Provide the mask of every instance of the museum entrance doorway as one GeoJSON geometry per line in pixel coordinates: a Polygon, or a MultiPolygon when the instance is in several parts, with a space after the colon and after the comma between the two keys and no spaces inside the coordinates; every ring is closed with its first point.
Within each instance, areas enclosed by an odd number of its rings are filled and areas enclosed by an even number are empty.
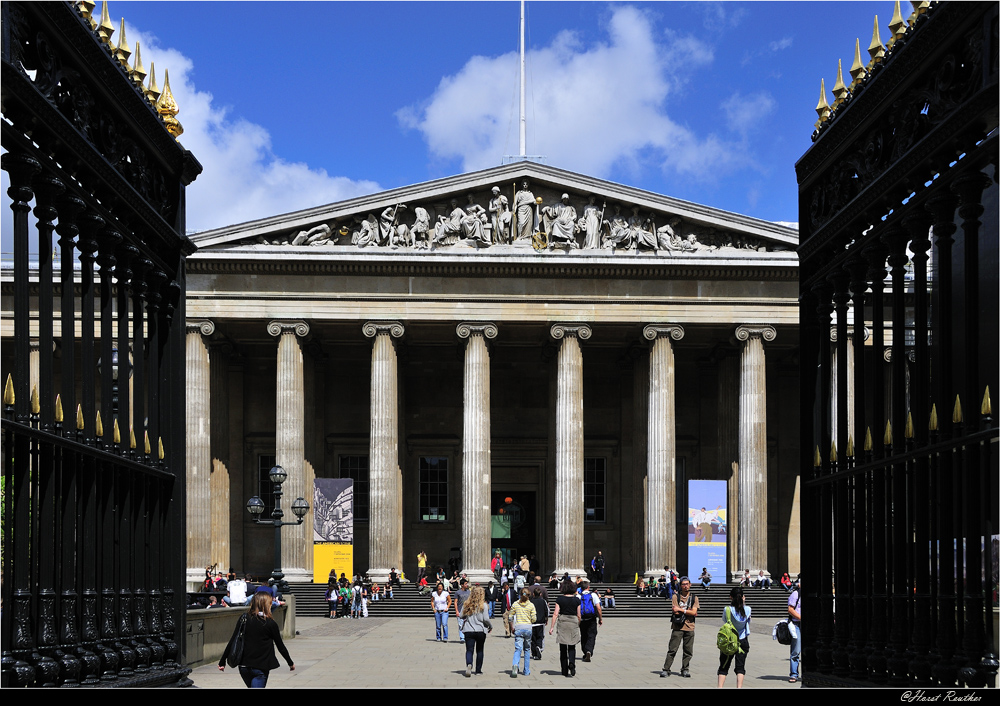
{"type": "Polygon", "coordinates": [[[491,558],[499,549],[504,562],[504,567],[510,567],[523,556],[537,555],[536,546],[536,492],[523,490],[506,490],[494,488],[491,493],[491,558]]]}

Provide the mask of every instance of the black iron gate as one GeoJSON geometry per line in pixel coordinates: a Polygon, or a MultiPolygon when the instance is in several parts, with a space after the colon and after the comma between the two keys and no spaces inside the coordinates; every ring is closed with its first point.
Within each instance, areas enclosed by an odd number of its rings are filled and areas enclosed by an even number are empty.
{"type": "Polygon", "coordinates": [[[983,686],[996,678],[992,625],[996,602],[997,424],[990,405],[998,377],[997,78],[997,5],[993,3],[916,3],[909,23],[894,17],[886,47],[873,40],[869,68],[857,71],[850,89],[838,82],[832,112],[823,98],[815,141],[796,166],[800,188],[800,319],[802,330],[802,419],[802,462],[804,678],[807,684],[983,686]]]}
{"type": "Polygon", "coordinates": [[[194,248],[184,235],[184,188],[201,172],[201,164],[170,135],[142,76],[88,16],[92,3],[4,3],[2,9],[2,167],[9,175],[14,224],[12,371],[4,371],[3,428],[3,489],[2,686],[143,685],[187,683],[183,657],[185,540],[184,259],[194,248]],[[37,385],[29,383],[30,340],[38,341],[37,385]]]}

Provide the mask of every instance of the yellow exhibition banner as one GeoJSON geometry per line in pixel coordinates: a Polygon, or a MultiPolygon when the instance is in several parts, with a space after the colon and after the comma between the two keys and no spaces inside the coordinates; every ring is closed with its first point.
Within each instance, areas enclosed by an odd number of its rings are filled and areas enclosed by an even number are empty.
{"type": "Polygon", "coordinates": [[[331,570],[335,571],[337,578],[342,572],[349,580],[353,575],[353,545],[348,543],[322,542],[314,542],[314,575],[313,582],[319,584],[326,584],[331,570]]]}

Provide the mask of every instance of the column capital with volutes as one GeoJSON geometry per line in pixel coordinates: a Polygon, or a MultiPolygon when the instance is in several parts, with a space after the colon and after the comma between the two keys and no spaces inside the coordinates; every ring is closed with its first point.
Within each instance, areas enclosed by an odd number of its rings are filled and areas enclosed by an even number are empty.
{"type": "Polygon", "coordinates": [[[395,338],[401,338],[405,331],[403,324],[397,321],[368,321],[363,326],[362,332],[366,337],[373,338],[381,334],[387,334],[395,338]]]}
{"type": "Polygon", "coordinates": [[[278,337],[285,333],[293,333],[297,336],[303,338],[309,334],[310,328],[307,322],[300,320],[272,320],[267,325],[267,333],[273,336],[278,337]]]}
{"type": "MultiPolygon", "coordinates": [[[[837,342],[838,338],[837,330],[837,326],[830,326],[830,340],[833,342],[837,342]]],[[[871,335],[871,330],[867,327],[863,327],[863,340],[867,341],[871,335]]],[[[847,332],[848,338],[852,339],[854,335],[854,326],[847,326],[847,332]]]]}
{"type": "Polygon", "coordinates": [[[186,329],[187,333],[199,333],[204,336],[208,337],[214,334],[216,327],[213,321],[205,319],[200,320],[188,319],[186,322],[186,329]]]}
{"type": "Polygon", "coordinates": [[[475,334],[479,334],[489,339],[494,339],[498,333],[498,329],[495,323],[491,322],[460,322],[456,328],[456,332],[459,337],[465,339],[475,334]]]}
{"type": "Polygon", "coordinates": [[[752,337],[759,337],[768,342],[774,341],[776,337],[776,330],[773,325],[761,324],[745,324],[737,326],[735,333],[736,338],[741,341],[747,341],[752,337]]]}
{"type": "Polygon", "coordinates": [[[592,334],[592,330],[590,326],[586,324],[563,324],[555,324],[551,327],[550,332],[551,337],[555,339],[562,339],[567,336],[577,338],[581,340],[586,340],[590,338],[592,334]]]}
{"type": "Polygon", "coordinates": [[[663,324],[657,323],[645,326],[643,330],[643,335],[646,340],[654,341],[661,337],[665,337],[669,336],[672,340],[677,341],[681,340],[685,334],[684,327],[674,324],[663,324]]]}

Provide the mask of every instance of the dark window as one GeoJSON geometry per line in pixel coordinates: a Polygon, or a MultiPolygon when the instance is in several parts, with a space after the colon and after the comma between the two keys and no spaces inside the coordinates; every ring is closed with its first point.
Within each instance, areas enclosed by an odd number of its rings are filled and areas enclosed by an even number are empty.
{"type": "Polygon", "coordinates": [[[257,494],[264,503],[265,508],[260,517],[263,520],[271,519],[271,515],[274,509],[275,497],[273,491],[273,484],[269,478],[269,472],[276,462],[276,457],[273,455],[262,455],[258,455],[258,485],[257,494]]]}
{"type": "Polygon", "coordinates": [[[592,523],[604,523],[606,519],[606,459],[602,457],[585,458],[584,473],[584,496],[585,522],[592,523]]]}
{"type": "Polygon", "coordinates": [[[369,457],[365,455],[349,456],[340,456],[340,478],[349,478],[353,480],[354,517],[356,521],[369,521],[369,457]]]}
{"type": "Polygon", "coordinates": [[[448,459],[444,457],[420,457],[419,462],[420,505],[419,514],[422,521],[433,522],[447,522],[448,506],[448,459]]]}

